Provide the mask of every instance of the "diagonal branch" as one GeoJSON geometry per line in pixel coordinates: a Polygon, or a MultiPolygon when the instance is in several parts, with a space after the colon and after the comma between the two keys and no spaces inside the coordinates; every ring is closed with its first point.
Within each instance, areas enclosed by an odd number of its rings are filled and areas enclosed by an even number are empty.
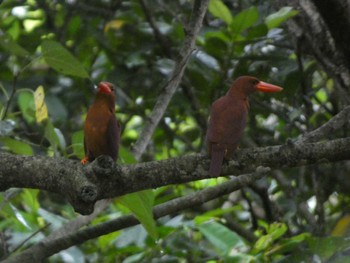
{"type": "Polygon", "coordinates": [[[315,130],[311,131],[295,142],[296,143],[298,144],[308,142],[314,142],[319,140],[322,139],[328,135],[333,133],[338,130],[342,127],[347,123],[350,123],[350,106],[347,106],[341,111],[326,123],[321,126],[315,130]]]}
{"type": "Polygon", "coordinates": [[[180,83],[189,58],[193,51],[195,46],[195,40],[198,33],[201,27],[204,16],[206,12],[209,0],[195,0],[189,26],[187,31],[188,31],[182,48],[180,52],[180,56],[177,61],[174,69],[170,79],[163,91],[158,97],[154,107],[139,137],[134,146],[132,151],[136,159],[139,160],[142,154],[148,145],[150,140],[153,133],[164,113],[172,97],[180,83]]]}
{"type": "MultiPolygon", "coordinates": [[[[35,245],[21,253],[2,262],[4,263],[21,262],[23,263],[30,262],[40,262],[44,259],[60,251],[94,238],[116,231],[139,224],[139,221],[134,216],[128,215],[94,226],[88,227],[75,233],[53,240],[46,242],[41,242],[35,245]]],[[[207,188],[187,196],[178,198],[159,205],[155,206],[153,210],[155,219],[178,212],[182,210],[197,206],[221,196],[228,194],[241,188],[261,178],[271,170],[266,167],[258,167],[254,173],[239,176],[217,186],[207,188]]]]}

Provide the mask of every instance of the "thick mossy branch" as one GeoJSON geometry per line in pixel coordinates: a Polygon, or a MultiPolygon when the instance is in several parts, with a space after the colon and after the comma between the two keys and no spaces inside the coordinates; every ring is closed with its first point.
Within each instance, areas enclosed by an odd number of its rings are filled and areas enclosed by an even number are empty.
{"type": "MultiPolygon", "coordinates": [[[[2,191],[12,187],[25,188],[34,188],[59,193],[66,196],[76,211],[82,214],[90,214],[93,210],[94,204],[97,200],[116,197],[129,193],[147,189],[160,187],[165,185],[178,184],[209,178],[209,158],[203,155],[195,154],[166,160],[119,166],[114,164],[109,157],[101,156],[92,163],[84,166],[78,162],[61,158],[52,158],[37,156],[18,156],[0,152],[0,187],[2,191]]],[[[238,151],[234,159],[223,166],[222,176],[237,175],[252,172],[259,166],[274,168],[287,168],[318,163],[333,162],[350,159],[350,138],[343,138],[330,141],[304,144],[294,144],[290,141],[285,145],[260,148],[251,148],[238,151]]]]}

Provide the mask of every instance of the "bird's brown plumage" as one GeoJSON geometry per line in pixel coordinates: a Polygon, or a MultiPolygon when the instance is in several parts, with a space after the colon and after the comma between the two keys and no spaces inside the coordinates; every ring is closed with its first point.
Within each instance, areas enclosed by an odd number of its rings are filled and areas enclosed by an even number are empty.
{"type": "Polygon", "coordinates": [[[280,87],[260,81],[256,78],[249,76],[243,76],[236,79],[228,91],[225,96],[221,97],[212,104],[211,113],[206,138],[208,145],[209,154],[211,158],[209,173],[213,176],[220,176],[223,160],[231,158],[238,145],[241,136],[246,125],[249,109],[249,105],[248,96],[255,91],[270,92],[277,92],[283,90],[280,87]]]}
{"type": "Polygon", "coordinates": [[[114,160],[118,159],[120,136],[120,126],[115,116],[115,92],[112,84],[108,82],[102,82],[98,85],[98,89],[95,100],[93,104],[88,111],[84,127],[84,145],[85,157],[81,162],[84,164],[89,161],[91,162],[100,155],[108,155],[114,160]]]}

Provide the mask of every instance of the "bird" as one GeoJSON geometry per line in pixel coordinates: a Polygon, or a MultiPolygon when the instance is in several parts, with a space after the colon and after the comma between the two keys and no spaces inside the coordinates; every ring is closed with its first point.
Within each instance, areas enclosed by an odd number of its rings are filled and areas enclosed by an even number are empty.
{"type": "Polygon", "coordinates": [[[119,151],[120,135],[121,127],[115,115],[115,103],[116,97],[114,85],[111,83],[103,81],[98,84],[96,96],[94,102],[88,111],[84,126],[84,148],[85,156],[81,161],[82,164],[86,164],[87,162],[91,162],[100,155],[106,155],[111,157],[115,161],[117,160],[119,151]]]}
{"type": "Polygon", "coordinates": [[[245,128],[247,121],[249,109],[249,105],[248,96],[256,91],[267,92],[279,92],[283,90],[281,87],[264,82],[252,76],[241,76],[235,80],[226,94],[213,102],[212,106],[207,130],[206,137],[210,159],[210,164],[209,173],[212,177],[216,177],[220,175],[223,161],[231,158],[237,147],[241,136],[245,128]]]}

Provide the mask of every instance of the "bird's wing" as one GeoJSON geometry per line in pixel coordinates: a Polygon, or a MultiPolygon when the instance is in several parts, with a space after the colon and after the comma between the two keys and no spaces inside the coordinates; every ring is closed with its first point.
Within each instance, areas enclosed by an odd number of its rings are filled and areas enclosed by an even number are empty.
{"type": "Polygon", "coordinates": [[[227,97],[223,97],[213,103],[208,127],[207,138],[208,142],[230,144],[237,145],[241,135],[246,125],[247,117],[247,113],[246,109],[242,109],[239,105],[232,105],[232,103],[227,97]]]}
{"type": "Polygon", "coordinates": [[[121,133],[120,125],[116,118],[114,114],[110,117],[110,119],[108,123],[106,137],[108,145],[108,151],[110,156],[115,160],[118,158],[119,149],[120,137],[120,131],[121,133]]]}

